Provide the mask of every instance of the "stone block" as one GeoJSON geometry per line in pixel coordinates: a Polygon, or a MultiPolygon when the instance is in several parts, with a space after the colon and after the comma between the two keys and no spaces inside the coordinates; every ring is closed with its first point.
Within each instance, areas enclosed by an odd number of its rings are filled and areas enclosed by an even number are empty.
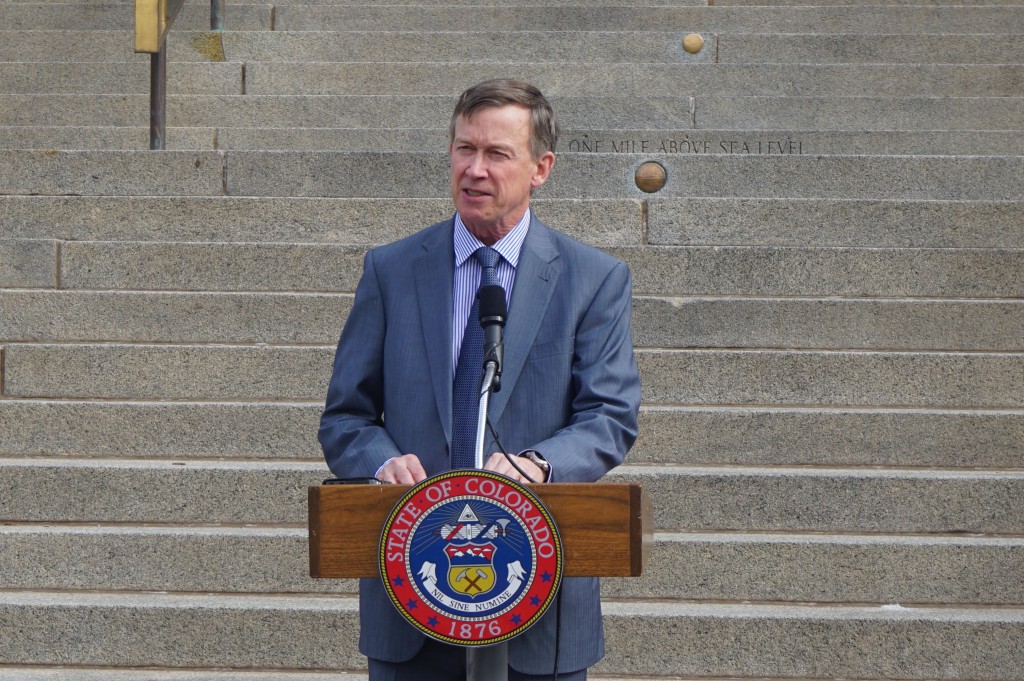
{"type": "MultiPolygon", "coordinates": [[[[148,63],[88,63],[76,61],[67,63],[0,63],[0,93],[35,95],[50,93],[65,95],[70,94],[116,94],[120,93],[148,95],[150,88],[150,67],[148,63]]],[[[243,94],[243,63],[218,63],[186,62],[172,64],[168,69],[167,92],[173,94],[216,95],[223,94],[243,94]]],[[[35,124],[46,124],[48,118],[37,111],[35,124]]],[[[148,107],[139,113],[139,119],[144,122],[148,116],[148,107]]]]}
{"type": "Polygon", "coordinates": [[[358,618],[356,598],[270,595],[241,598],[220,595],[164,594],[53,594],[40,592],[0,595],[0,622],[12,634],[0,654],[2,663],[98,666],[296,669],[359,668],[366,660],[357,652],[358,618]],[[54,646],[54,631],[64,632],[54,646]]]}
{"type": "Polygon", "coordinates": [[[1024,520],[1024,510],[1017,501],[1024,485],[1024,474],[1020,471],[992,472],[982,471],[831,469],[797,467],[739,468],[659,466],[624,466],[614,470],[607,481],[641,483],[653,501],[655,528],[676,531],[805,532],[840,533],[973,533],[1014,534],[1024,520]]]}
{"type": "Polygon", "coordinates": [[[692,601],[726,601],[903,604],[994,604],[1020,602],[1024,586],[1016,577],[1024,568],[1024,544],[1015,538],[870,536],[824,536],[816,535],[659,533],[642,577],[602,579],[602,594],[609,599],[678,599],[692,601]]]}
{"type": "Polygon", "coordinates": [[[110,342],[332,344],[336,342],[351,304],[352,295],[298,294],[291,293],[249,294],[198,293],[130,291],[0,291],[0,341],[27,342],[110,342]]]}
{"type": "MultiPolygon", "coordinates": [[[[148,127],[56,126],[0,126],[0,149],[68,149],[143,150],[149,148],[150,132],[148,127]]],[[[190,150],[209,151],[214,149],[217,135],[214,128],[179,128],[171,127],[166,130],[165,148],[171,150],[190,150]]]]}
{"type": "MultiPolygon", "coordinates": [[[[54,288],[57,283],[57,242],[48,240],[20,240],[0,239],[0,288],[54,288]]],[[[5,322],[0,319],[0,326],[5,322]]]]}
{"type": "Polygon", "coordinates": [[[305,404],[257,403],[185,403],[0,400],[0,457],[94,457],[150,459],[192,459],[204,457],[225,458],[321,461],[322,455],[316,435],[323,406],[321,402],[305,404]]]}
{"type": "Polygon", "coordinates": [[[1024,221],[1024,203],[1017,201],[943,201],[796,199],[763,199],[695,197],[676,199],[652,199],[648,201],[648,242],[652,244],[727,246],[731,245],[801,247],[948,248],[1024,248],[1024,233],[1018,228],[1024,221]]]}
{"type": "MultiPolygon", "coordinates": [[[[134,30],[90,30],[85,38],[76,30],[49,30],[41,28],[32,31],[30,40],[5,41],[0,47],[0,62],[135,62],[148,65],[150,61],[148,54],[134,52],[134,30]]],[[[193,31],[183,30],[176,25],[167,36],[168,46],[169,76],[173,76],[182,62],[200,62],[223,61],[223,55],[210,50],[210,31],[193,31]]]]}
{"type": "Polygon", "coordinates": [[[357,593],[358,585],[355,579],[314,579],[309,576],[309,544],[307,527],[170,527],[114,526],[75,527],[26,525],[0,526],[0,566],[3,570],[6,588],[36,590],[144,591],[244,593],[357,593]]]}
{"type": "Polygon", "coordinates": [[[727,33],[717,36],[717,57],[719,63],[800,63],[804,64],[853,63],[871,64],[892,63],[925,64],[1003,64],[1008,62],[1008,55],[1024,54],[1024,37],[1017,35],[968,35],[955,33],[955,27],[947,27],[949,33],[933,35],[873,34],[798,34],[780,35],[765,33],[727,33]]]}
{"type": "MultiPolygon", "coordinates": [[[[1024,140],[1014,131],[984,130],[790,130],[766,130],[763,125],[758,129],[686,129],[668,130],[641,129],[631,130],[563,129],[557,153],[634,153],[700,155],[731,153],[765,155],[913,155],[1024,156],[1024,140]]],[[[290,142],[295,149],[306,148],[361,150],[431,150],[439,147],[425,136],[391,136],[403,131],[374,136],[368,131],[324,131],[308,138],[284,131],[279,132],[267,131],[272,135],[269,148],[285,148],[290,142]],[[320,141],[323,146],[315,147],[309,139],[320,141]]],[[[243,144],[240,130],[230,138],[235,145],[243,144]]]]}
{"type": "MultiPolygon", "coordinates": [[[[1024,98],[1017,97],[987,98],[960,96],[919,96],[885,97],[884,93],[878,96],[846,97],[829,97],[817,95],[780,97],[766,96],[697,96],[694,102],[694,127],[712,129],[788,128],[851,131],[945,130],[952,131],[968,128],[975,130],[1012,130],[1018,128],[1024,109],[1024,98]]],[[[752,148],[743,150],[740,139],[729,153],[758,153],[752,148]]]]}
{"type": "Polygon", "coordinates": [[[117,194],[122,195],[220,195],[223,190],[222,156],[215,152],[184,152],[166,151],[155,155],[149,151],[112,151],[0,150],[0,191],[7,194],[46,195],[84,194],[89,195],[117,194]]]}
{"type": "MultiPolygon", "coordinates": [[[[197,671],[191,670],[114,668],[96,669],[49,667],[32,667],[0,665],[0,673],[6,681],[323,681],[324,673],[319,671],[306,672],[254,670],[246,669],[223,671],[197,671]]],[[[368,681],[366,672],[335,672],[331,673],[332,681],[368,681]]]]}
{"type": "MultiPolygon", "coordinates": [[[[5,216],[5,227],[12,238],[52,238],[72,240],[203,241],[214,242],[237,241],[260,242],[379,244],[392,241],[439,221],[448,219],[454,214],[450,198],[400,200],[372,199],[278,198],[240,197],[0,197],[0,208],[5,216]]],[[[577,238],[598,246],[641,244],[645,225],[645,207],[636,199],[581,200],[571,199],[549,200],[537,199],[532,204],[541,220],[577,238]]]]}
{"type": "MultiPolygon", "coordinates": [[[[66,31],[134,31],[134,12],[126,11],[123,3],[97,2],[8,2],[0,6],[0,25],[7,31],[49,30],[66,31]]],[[[232,4],[225,12],[225,22],[235,30],[269,30],[271,26],[271,4],[232,4]]],[[[209,6],[202,3],[185,3],[172,27],[179,30],[207,30],[210,24],[209,6]]]]}
{"type": "Polygon", "coordinates": [[[831,607],[779,605],[652,603],[641,606],[626,601],[604,605],[607,657],[592,670],[599,674],[627,668],[634,674],[664,675],[666,671],[680,679],[723,675],[732,678],[831,678],[848,675],[860,678],[942,679],[980,678],[1016,681],[1023,677],[1018,662],[1018,642],[1024,621],[1024,611],[1012,608],[1004,610],[843,606],[831,607]]]}
{"type": "Polygon", "coordinates": [[[261,400],[319,402],[325,396],[333,362],[334,347],[82,345],[18,345],[6,348],[4,359],[5,395],[12,397],[30,397],[213,401],[246,401],[261,400]]]}
{"type": "Polygon", "coordinates": [[[893,352],[857,352],[688,350],[652,351],[638,352],[644,399],[648,404],[717,405],[912,407],[1013,409],[1024,407],[1024,354],[893,352]]]}
{"type": "Polygon", "coordinates": [[[126,242],[67,242],[62,249],[62,287],[70,289],[120,289],[198,291],[223,291],[354,292],[362,271],[362,261],[367,247],[323,244],[233,244],[126,242]]]}
{"type": "Polygon", "coordinates": [[[640,410],[640,435],[627,460],[638,463],[772,466],[776,465],[983,468],[1019,469],[1024,457],[1024,440],[1019,436],[1024,423],[1024,410],[938,410],[839,408],[803,408],[687,407],[644,407],[640,410]]]}
{"type": "Polygon", "coordinates": [[[307,489],[331,475],[324,461],[311,462],[283,461],[143,460],[25,458],[0,461],[0,477],[6,485],[17,485],[0,499],[0,518],[13,521],[46,522],[200,524],[265,524],[301,526],[308,522],[307,489]]]}
{"type": "Polygon", "coordinates": [[[965,301],[828,299],[724,298],[702,297],[660,298],[639,297],[634,302],[633,324],[634,344],[638,347],[688,348],[756,348],[840,350],[844,349],[924,351],[928,350],[1020,352],[1024,347],[1024,307],[1016,301],[965,301]]]}
{"type": "Polygon", "coordinates": [[[720,246],[675,248],[643,246],[611,249],[612,254],[625,260],[634,274],[634,293],[657,295],[726,295],[900,297],[984,298],[1024,298],[1024,250],[1012,249],[1001,250],[788,248],[720,246]]]}

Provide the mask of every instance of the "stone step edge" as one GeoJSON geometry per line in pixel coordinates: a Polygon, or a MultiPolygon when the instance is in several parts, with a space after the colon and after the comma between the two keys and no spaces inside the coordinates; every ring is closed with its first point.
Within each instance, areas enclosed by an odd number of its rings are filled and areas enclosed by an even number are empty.
{"type": "MultiPolygon", "coordinates": [[[[702,531],[686,532],[652,529],[654,543],[667,544],[713,543],[735,545],[768,544],[775,545],[798,544],[818,544],[848,546],[896,546],[905,547],[928,546],[991,547],[1024,547],[1024,535],[990,535],[890,533],[771,531],[758,532],[742,531],[702,531]]],[[[46,535],[152,537],[239,537],[290,538],[305,537],[309,534],[307,525],[290,525],[218,524],[202,525],[171,523],[167,524],[145,523],[101,523],[41,521],[35,522],[5,521],[0,527],[0,535],[46,535]]]]}
{"type": "MultiPolygon", "coordinates": [[[[726,465],[708,465],[625,463],[607,473],[602,482],[615,483],[625,476],[640,479],[670,475],[733,477],[851,478],[941,480],[1024,480],[1024,468],[981,469],[973,467],[960,469],[891,467],[881,468],[873,465],[837,467],[780,465],[776,466],[726,465]]],[[[328,478],[330,474],[322,460],[227,460],[218,458],[200,459],[171,458],[160,460],[140,458],[122,459],[102,458],[42,457],[1,457],[0,470],[7,467],[32,468],[101,469],[105,468],[173,471],[178,470],[250,471],[263,472],[286,471],[302,473],[322,473],[328,478]]]]}
{"type": "MultiPolygon", "coordinates": [[[[943,606],[909,607],[893,603],[876,606],[854,605],[833,605],[713,603],[616,600],[603,601],[602,606],[604,617],[707,617],[728,619],[745,618],[793,620],[846,621],[853,619],[881,622],[896,620],[926,621],[938,624],[950,622],[993,623],[1024,626],[1024,608],[1015,606],[995,607],[955,607],[943,606]]],[[[208,594],[173,594],[157,592],[61,592],[22,590],[0,591],[0,608],[13,607],[52,608],[56,609],[87,608],[238,611],[297,610],[313,612],[356,612],[357,596],[348,594],[310,595],[247,594],[243,595],[208,594]]]]}

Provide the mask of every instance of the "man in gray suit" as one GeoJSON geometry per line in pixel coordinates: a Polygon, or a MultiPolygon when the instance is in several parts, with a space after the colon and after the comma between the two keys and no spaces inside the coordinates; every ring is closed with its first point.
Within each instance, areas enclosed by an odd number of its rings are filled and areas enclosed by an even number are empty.
{"type": "MultiPolygon", "coordinates": [[[[453,114],[450,134],[451,185],[456,215],[404,239],[370,251],[338,348],[319,433],[328,467],[339,477],[375,476],[389,483],[412,484],[449,469],[459,458],[460,425],[452,420],[461,344],[479,281],[496,276],[509,296],[501,390],[493,395],[488,413],[506,456],[492,438],[486,444],[485,468],[521,481],[594,482],[621,462],[636,438],[640,391],[630,332],[631,280],[626,264],[543,225],[530,210],[531,192],[545,183],[554,165],[558,126],[549,103],[537,88],[523,82],[500,80],[481,83],[463,93],[453,114]]],[[[604,655],[598,581],[590,578],[563,579],[560,607],[553,606],[533,627],[509,643],[509,679],[551,678],[557,662],[558,679],[578,681],[604,655]]],[[[465,649],[430,640],[405,621],[390,601],[378,579],[360,583],[361,652],[368,656],[371,681],[391,679],[443,680],[464,678],[465,649]]]]}

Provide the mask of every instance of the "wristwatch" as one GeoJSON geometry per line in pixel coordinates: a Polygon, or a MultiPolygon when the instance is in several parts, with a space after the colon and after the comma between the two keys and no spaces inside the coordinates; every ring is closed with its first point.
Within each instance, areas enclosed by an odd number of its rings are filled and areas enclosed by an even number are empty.
{"type": "Polygon", "coordinates": [[[525,458],[529,460],[540,468],[544,476],[542,482],[546,482],[550,478],[551,466],[543,457],[539,452],[533,449],[528,449],[519,453],[518,456],[525,458]]]}

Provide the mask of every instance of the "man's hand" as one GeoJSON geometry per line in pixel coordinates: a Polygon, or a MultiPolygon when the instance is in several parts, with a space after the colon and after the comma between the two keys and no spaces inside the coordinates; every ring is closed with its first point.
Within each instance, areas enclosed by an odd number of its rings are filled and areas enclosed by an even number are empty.
{"type": "Polygon", "coordinates": [[[377,478],[387,483],[405,484],[409,485],[414,484],[426,479],[427,475],[418,458],[415,454],[407,454],[390,459],[377,473],[377,478]]]}
{"type": "MultiPolygon", "coordinates": [[[[503,474],[519,482],[529,483],[529,481],[518,472],[501,452],[495,452],[485,461],[484,469],[503,474]]],[[[546,476],[544,471],[536,464],[529,459],[512,454],[516,464],[536,482],[544,482],[546,476]]]]}

